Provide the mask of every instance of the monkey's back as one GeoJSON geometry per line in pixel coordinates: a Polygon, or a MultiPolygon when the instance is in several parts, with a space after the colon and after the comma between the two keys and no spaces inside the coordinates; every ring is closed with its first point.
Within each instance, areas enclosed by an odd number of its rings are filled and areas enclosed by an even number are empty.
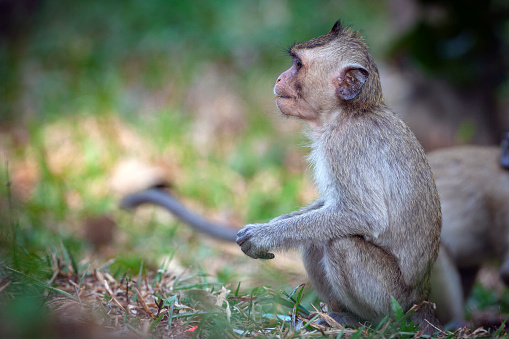
{"type": "Polygon", "coordinates": [[[486,260],[503,254],[508,246],[507,233],[506,229],[509,224],[509,172],[499,166],[500,148],[493,146],[460,146],[431,152],[428,157],[435,177],[442,205],[443,217],[442,240],[459,267],[470,267],[482,264],[486,260]]]}
{"type": "Polygon", "coordinates": [[[367,240],[391,253],[397,258],[405,281],[410,286],[423,283],[427,278],[438,251],[441,222],[440,203],[432,174],[423,149],[407,126],[393,113],[387,109],[382,109],[375,114],[348,116],[341,118],[335,126],[321,136],[326,142],[322,144],[330,150],[333,155],[329,160],[330,174],[335,176],[328,179],[338,184],[319,188],[321,194],[335,197],[339,208],[346,213],[353,213],[364,224],[359,226],[359,234],[367,240]]]}

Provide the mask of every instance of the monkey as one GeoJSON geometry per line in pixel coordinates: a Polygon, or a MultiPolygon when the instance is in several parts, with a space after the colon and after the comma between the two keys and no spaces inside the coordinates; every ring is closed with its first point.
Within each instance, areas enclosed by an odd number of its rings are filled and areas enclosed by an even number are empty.
{"type": "MultiPolygon", "coordinates": [[[[437,315],[442,324],[453,322],[460,323],[464,320],[463,314],[465,299],[469,294],[475,280],[476,274],[482,264],[495,261],[500,262],[500,278],[509,287],[509,247],[507,243],[509,236],[509,170],[504,164],[509,154],[509,133],[505,133],[501,146],[463,146],[447,148],[429,153],[428,158],[435,180],[440,197],[443,220],[440,251],[431,276],[431,301],[437,304],[437,315]]],[[[191,226],[216,238],[232,242],[236,239],[236,228],[214,224],[194,215],[169,194],[164,191],[155,188],[125,197],[121,205],[125,208],[133,208],[144,203],[150,203],[162,206],[169,210],[191,226]]]]}
{"type": "MultiPolygon", "coordinates": [[[[457,146],[430,152],[428,158],[435,180],[440,198],[443,222],[439,255],[432,270],[431,279],[431,301],[436,304],[436,314],[441,324],[465,325],[463,316],[465,299],[469,295],[479,269],[486,262],[498,262],[500,266],[499,272],[502,281],[509,287],[509,216],[509,170],[504,167],[503,162],[509,153],[509,132],[504,137],[501,147],[495,146],[457,146]]],[[[155,188],[133,194],[125,198],[122,203],[123,208],[133,208],[141,204],[150,203],[162,206],[174,213],[191,226],[216,238],[231,242],[235,241],[237,232],[234,226],[229,227],[214,224],[194,215],[167,192],[155,188]],[[188,213],[183,218],[179,215],[183,212],[188,213]],[[175,206],[182,212],[175,211],[175,206]]]]}
{"type": "Polygon", "coordinates": [[[443,223],[439,256],[432,273],[432,300],[437,306],[437,316],[442,323],[455,322],[462,323],[465,298],[469,295],[475,281],[476,275],[483,263],[496,261],[500,263],[499,274],[502,281],[509,286],[509,172],[503,165],[509,153],[509,134],[506,134],[500,148],[496,146],[460,146],[434,151],[427,156],[434,174],[442,206],[443,223]]]}
{"type": "MultiPolygon", "coordinates": [[[[300,248],[309,279],[321,298],[330,304],[332,311],[328,314],[342,325],[357,327],[366,322],[376,324],[391,312],[391,295],[406,312],[414,305],[421,305],[410,317],[424,333],[430,334],[443,329],[429,301],[431,270],[438,254],[441,228],[441,212],[439,198],[432,173],[422,147],[408,127],[384,102],[378,70],[360,33],[336,21],[329,33],[292,46],[288,52],[292,59],[292,66],[278,77],[274,89],[277,107],[283,116],[299,118],[307,124],[311,147],[310,160],[320,198],[304,208],[275,218],[267,223],[248,225],[238,232],[236,241],[246,255],[255,259],[272,259],[274,250],[300,248]]],[[[152,197],[151,201],[161,204],[160,199],[152,197]]],[[[181,208],[173,206],[175,212],[181,208]]],[[[230,232],[224,239],[230,239],[230,232]]]]}
{"type": "Polygon", "coordinates": [[[329,315],[342,325],[355,326],[363,322],[377,323],[391,312],[391,296],[395,298],[406,312],[415,304],[423,304],[410,318],[427,334],[442,328],[431,306],[423,302],[429,299],[431,270],[438,254],[441,225],[441,212],[439,198],[432,173],[422,147],[408,127],[384,102],[378,71],[365,43],[358,32],[343,26],[338,20],[329,33],[291,47],[289,53],[293,61],[291,67],[278,77],[274,90],[277,108],[285,116],[297,117],[308,124],[311,143],[310,160],[320,198],[303,209],[275,218],[267,223],[247,225],[237,233],[237,243],[245,254],[255,259],[273,259],[273,251],[300,247],[309,279],[321,298],[328,302],[333,310],[329,315]]]}

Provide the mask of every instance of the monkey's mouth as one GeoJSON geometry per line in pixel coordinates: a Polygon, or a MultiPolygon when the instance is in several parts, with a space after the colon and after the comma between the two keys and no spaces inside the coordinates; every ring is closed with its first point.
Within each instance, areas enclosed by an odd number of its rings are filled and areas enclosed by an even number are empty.
{"type": "Polygon", "coordinates": [[[293,98],[291,96],[283,95],[276,95],[276,99],[289,99],[293,98]]]}

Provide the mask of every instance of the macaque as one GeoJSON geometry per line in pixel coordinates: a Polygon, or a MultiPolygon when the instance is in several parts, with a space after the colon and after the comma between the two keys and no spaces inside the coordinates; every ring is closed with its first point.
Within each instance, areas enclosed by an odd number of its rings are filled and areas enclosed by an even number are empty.
{"type": "Polygon", "coordinates": [[[421,302],[428,301],[430,290],[430,274],[438,253],[440,239],[441,217],[440,203],[434,180],[423,149],[411,131],[384,103],[378,71],[360,35],[337,22],[329,33],[306,42],[295,45],[288,50],[293,61],[292,66],[278,77],[274,90],[278,109],[284,115],[299,118],[308,123],[312,149],[309,157],[314,169],[314,177],[320,197],[304,209],[275,218],[268,223],[248,225],[238,232],[237,243],[245,254],[255,259],[270,259],[275,256],[271,251],[298,248],[302,251],[304,264],[312,284],[322,298],[330,304],[332,311],[328,314],[342,325],[356,326],[367,321],[376,324],[391,312],[391,295],[397,300],[405,311],[417,304],[423,304],[411,317],[425,333],[432,333],[441,328],[431,305],[421,302]]]}
{"type": "MultiPolygon", "coordinates": [[[[477,271],[485,262],[500,263],[499,273],[502,280],[509,287],[509,168],[504,168],[504,161],[509,155],[509,134],[506,134],[501,147],[493,146],[462,146],[439,150],[428,154],[428,160],[432,169],[441,201],[443,224],[441,234],[442,240],[439,254],[431,275],[431,301],[437,304],[437,318],[444,324],[461,325],[464,319],[463,315],[465,299],[469,294],[475,280],[477,271]]],[[[174,205],[190,215],[180,218],[193,227],[222,240],[235,241],[236,233],[235,229],[207,222],[188,211],[169,194],[160,190],[153,189],[134,194],[124,199],[124,207],[135,207],[143,203],[157,204],[175,213],[174,205]]]]}
{"type": "MultiPolygon", "coordinates": [[[[423,149],[409,128],[384,103],[378,71],[365,43],[358,33],[341,25],[338,20],[329,33],[306,42],[297,44],[289,49],[293,65],[278,77],[274,90],[277,107],[283,115],[299,118],[308,124],[312,150],[309,158],[313,166],[314,178],[320,197],[314,202],[298,211],[280,216],[267,223],[248,225],[237,233],[237,243],[245,254],[255,259],[273,259],[273,251],[300,247],[308,276],[318,293],[330,306],[330,316],[343,325],[357,327],[366,322],[376,324],[392,312],[391,295],[406,312],[414,305],[420,305],[411,317],[423,332],[430,334],[442,328],[429,301],[431,271],[439,250],[441,219],[440,203],[434,180],[423,149]]],[[[125,206],[142,203],[143,199],[125,206]]]]}
{"type": "Polygon", "coordinates": [[[428,158],[434,174],[441,201],[443,218],[442,239],[439,256],[432,275],[432,301],[437,304],[437,315],[444,324],[451,321],[459,322],[463,321],[464,301],[469,294],[481,265],[489,261],[497,261],[501,263],[499,274],[505,284],[509,286],[509,170],[503,167],[509,155],[509,134],[506,134],[501,148],[494,146],[463,146],[434,151],[429,154],[428,158]]]}

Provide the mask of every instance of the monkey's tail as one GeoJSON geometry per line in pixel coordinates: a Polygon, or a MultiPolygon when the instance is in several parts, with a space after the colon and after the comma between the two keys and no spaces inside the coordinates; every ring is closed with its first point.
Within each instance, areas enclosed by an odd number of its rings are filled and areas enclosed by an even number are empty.
{"type": "Polygon", "coordinates": [[[170,212],[182,221],[191,227],[201,232],[221,240],[225,240],[231,242],[235,242],[236,238],[237,230],[210,222],[190,211],[181,203],[167,192],[163,190],[155,188],[153,188],[129,195],[123,198],[120,203],[120,207],[124,209],[133,209],[143,204],[154,204],[164,208],[170,212]]]}

